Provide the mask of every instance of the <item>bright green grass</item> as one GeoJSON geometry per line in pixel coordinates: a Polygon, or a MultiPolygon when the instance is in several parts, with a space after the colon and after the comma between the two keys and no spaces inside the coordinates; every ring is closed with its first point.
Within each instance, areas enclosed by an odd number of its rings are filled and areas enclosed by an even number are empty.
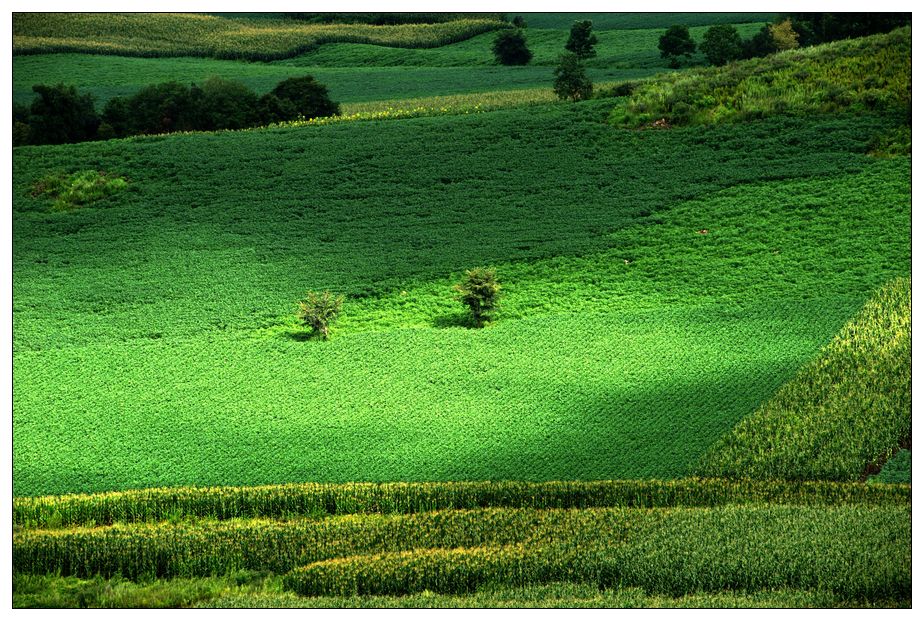
{"type": "Polygon", "coordinates": [[[867,480],[879,483],[911,483],[911,449],[901,449],[888,461],[885,464],[880,472],[867,480]]]}
{"type": "MultiPolygon", "coordinates": [[[[361,102],[540,87],[552,89],[552,68],[545,66],[507,67],[499,66],[459,67],[308,67],[184,57],[155,59],[83,54],[43,54],[13,57],[13,96],[16,103],[29,104],[36,96],[32,89],[35,84],[74,84],[81,93],[88,92],[94,96],[99,110],[111,97],[132,95],[146,85],[175,80],[184,83],[200,83],[212,75],[243,82],[259,94],[269,92],[281,81],[289,77],[311,74],[328,87],[332,98],[341,103],[361,102]]],[[[589,76],[596,82],[630,80],[649,76],[664,69],[656,67],[640,68],[601,68],[589,69],[589,76]]]]}
{"type": "Polygon", "coordinates": [[[779,120],[730,128],[641,133],[614,129],[600,122],[606,106],[594,103],[374,124],[147,139],[17,150],[14,162],[15,331],[15,491],[18,495],[183,484],[247,484],[292,481],[512,479],[584,479],[682,476],[718,437],[770,395],[827,340],[881,282],[908,271],[908,159],[872,160],[862,153],[880,119],[779,120]],[[46,203],[25,196],[32,180],[64,165],[117,171],[130,180],[128,191],[70,214],[51,214],[46,203]],[[478,263],[497,263],[508,294],[497,324],[482,331],[461,329],[446,277],[478,263]],[[330,343],[302,342],[290,324],[295,302],[306,288],[331,288],[349,293],[343,319],[330,343]]]}
{"type": "MultiPolygon", "coordinates": [[[[758,22],[763,23],[775,21],[776,13],[713,13],[530,13],[522,14],[527,23],[529,29],[554,29],[569,30],[575,20],[592,20],[594,31],[607,30],[656,29],[664,29],[676,23],[693,27],[720,24],[758,22]]],[[[510,12],[507,17],[513,18],[517,12],[510,12]]]]}
{"type": "Polygon", "coordinates": [[[880,465],[911,433],[911,296],[910,279],[896,279],[881,288],[851,321],[847,323],[815,359],[757,411],[742,421],[705,456],[700,472],[706,476],[743,477],[755,479],[855,480],[860,478],[868,465],[880,465]]]}
{"type": "MultiPolygon", "coordinates": [[[[490,47],[497,33],[487,33],[450,45],[428,49],[404,49],[352,43],[336,43],[326,44],[299,56],[278,61],[273,64],[312,66],[488,66],[497,64],[490,47]]],[[[668,62],[661,58],[657,45],[664,29],[647,29],[643,30],[608,30],[597,32],[596,56],[586,61],[587,67],[612,69],[667,68],[668,62]]],[[[529,28],[525,32],[527,45],[534,55],[529,65],[554,66],[562,53],[569,36],[568,30],[548,30],[529,28]]],[[[735,25],[742,37],[750,37],[762,27],[763,23],[743,23],[735,25]]],[[[698,44],[708,27],[702,26],[689,29],[691,36],[698,44]]],[[[689,62],[693,64],[705,63],[704,57],[697,52],[689,62]]]]}

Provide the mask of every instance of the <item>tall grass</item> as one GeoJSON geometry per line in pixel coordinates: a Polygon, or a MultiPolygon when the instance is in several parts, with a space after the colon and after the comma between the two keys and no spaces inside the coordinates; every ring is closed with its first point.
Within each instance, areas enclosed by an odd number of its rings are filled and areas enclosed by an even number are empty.
{"type": "Polygon", "coordinates": [[[140,13],[118,14],[86,13],[19,13],[13,15],[13,54],[35,54],[69,52],[151,57],[172,56],[202,56],[223,59],[274,60],[296,56],[327,42],[360,43],[409,48],[431,48],[458,42],[489,31],[510,26],[506,23],[490,19],[465,19],[433,24],[407,24],[380,26],[361,24],[313,24],[291,21],[237,19],[199,14],[158,14],[140,13]]]}
{"type": "Polygon", "coordinates": [[[677,480],[569,482],[491,482],[304,484],[251,487],[195,488],[166,488],[92,494],[14,498],[13,523],[19,527],[50,528],[77,525],[161,521],[178,515],[225,520],[237,518],[272,518],[370,513],[397,514],[455,509],[498,508],[549,508],[715,506],[729,504],[782,503],[814,505],[871,504],[906,504],[910,499],[910,488],[899,485],[872,486],[850,483],[753,481],[731,481],[716,479],[683,479],[677,480]]]}
{"type": "Polygon", "coordinates": [[[611,121],[620,126],[639,127],[664,118],[669,124],[702,124],[748,120],[778,114],[800,115],[810,113],[879,111],[910,116],[911,88],[911,28],[902,28],[889,33],[783,52],[768,57],[732,63],[723,67],[680,72],[645,81],[627,101],[618,105],[612,112],[611,121]]]}
{"type": "Polygon", "coordinates": [[[752,415],[747,417],[710,449],[703,459],[699,472],[705,476],[744,477],[759,479],[829,479],[846,481],[859,479],[870,465],[881,466],[911,434],[911,291],[909,278],[898,278],[884,285],[819,354],[817,358],[800,372],[752,415]]]}

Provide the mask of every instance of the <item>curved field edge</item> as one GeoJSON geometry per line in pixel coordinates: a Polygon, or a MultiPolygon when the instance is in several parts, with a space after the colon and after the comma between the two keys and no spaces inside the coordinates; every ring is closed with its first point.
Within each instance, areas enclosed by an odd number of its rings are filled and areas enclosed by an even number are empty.
{"type": "Polygon", "coordinates": [[[151,57],[172,56],[203,56],[221,59],[276,60],[295,56],[324,43],[347,42],[399,47],[436,47],[462,41],[478,34],[511,26],[499,21],[467,19],[433,24],[411,24],[376,26],[361,24],[309,24],[301,22],[262,20],[239,20],[200,14],[169,14],[19,13],[13,15],[13,54],[71,53],[110,54],[151,57]]]}
{"type": "Polygon", "coordinates": [[[884,285],[820,352],[818,356],[754,413],[744,419],[705,454],[698,473],[707,476],[771,479],[814,479],[857,480],[872,468],[878,470],[911,435],[911,279],[899,278],[884,285]]]}
{"type": "Polygon", "coordinates": [[[17,497],[13,499],[13,525],[22,528],[57,528],[71,526],[159,521],[184,517],[208,518],[222,520],[244,518],[275,518],[356,514],[406,514],[432,511],[486,508],[551,508],[709,506],[770,503],[816,505],[865,504],[873,505],[906,504],[910,502],[910,486],[823,482],[732,481],[717,479],[680,479],[638,481],[486,482],[376,483],[323,484],[313,483],[250,487],[185,488],[157,488],[95,494],[71,494],[59,496],[17,497]]]}
{"type": "Polygon", "coordinates": [[[649,592],[678,596],[688,593],[739,590],[748,592],[782,588],[833,591],[843,599],[900,600],[910,596],[910,507],[895,506],[842,505],[836,506],[726,506],[705,508],[538,510],[526,509],[490,509],[398,515],[361,515],[305,520],[199,520],[89,528],[18,531],[13,538],[14,569],[21,573],[72,575],[190,577],[245,571],[291,572],[284,585],[304,595],[406,594],[427,590],[444,593],[465,593],[489,583],[516,586],[564,581],[593,582],[603,587],[638,586],[649,592]]]}

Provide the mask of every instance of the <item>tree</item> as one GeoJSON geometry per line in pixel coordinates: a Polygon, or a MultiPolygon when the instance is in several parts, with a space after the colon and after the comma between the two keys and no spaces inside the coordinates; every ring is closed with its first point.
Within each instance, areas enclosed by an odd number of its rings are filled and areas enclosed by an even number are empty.
{"type": "Polygon", "coordinates": [[[281,100],[288,100],[293,105],[297,115],[302,115],[305,119],[320,117],[335,116],[340,114],[340,105],[330,100],[327,87],[318,82],[311,76],[301,76],[303,77],[288,78],[280,83],[270,92],[281,100]]]}
{"type": "Polygon", "coordinates": [[[727,24],[711,26],[706,32],[702,42],[699,47],[701,52],[705,54],[710,64],[717,66],[724,65],[731,61],[741,58],[742,52],[742,41],[740,35],[734,26],[727,24]]]}
{"type": "Polygon", "coordinates": [[[742,48],[742,58],[747,59],[767,56],[777,51],[770,30],[770,24],[765,24],[751,39],[743,41],[742,48]]]}
{"type": "Polygon", "coordinates": [[[690,36],[688,27],[684,25],[673,25],[668,28],[664,34],[660,37],[658,46],[661,53],[662,58],[670,59],[670,63],[673,68],[679,66],[679,56],[691,57],[697,46],[690,36]]]}
{"type": "Polygon", "coordinates": [[[74,86],[60,84],[56,86],[36,85],[31,88],[39,96],[31,104],[28,124],[29,128],[28,137],[31,144],[58,144],[84,141],[95,138],[100,121],[95,109],[92,97],[88,94],[80,95],[74,86]]]}
{"type": "Polygon", "coordinates": [[[298,318],[303,325],[312,329],[312,334],[317,335],[323,340],[329,340],[329,327],[336,319],[340,313],[344,299],[342,295],[335,295],[328,291],[319,294],[313,291],[308,291],[305,299],[299,302],[298,318]]]}
{"type": "Polygon", "coordinates": [[[518,15],[519,16],[514,17],[511,23],[514,27],[523,29],[527,28],[527,23],[523,17],[518,15]]]}
{"type": "Polygon", "coordinates": [[[193,131],[199,128],[199,102],[202,92],[200,88],[193,89],[183,84],[174,81],[144,87],[125,101],[123,110],[121,103],[113,105],[113,109],[106,108],[103,115],[113,114],[104,118],[114,129],[118,133],[120,129],[119,121],[126,127],[126,135],[166,133],[180,131],[193,131]],[[125,116],[119,117],[122,112],[125,116]]]}
{"type": "Polygon", "coordinates": [[[267,125],[281,122],[294,120],[298,118],[298,113],[294,103],[286,99],[281,99],[271,93],[267,93],[259,99],[257,107],[257,114],[261,124],[267,125]]]}
{"type": "Polygon", "coordinates": [[[576,54],[568,52],[560,56],[559,63],[554,72],[555,76],[553,87],[554,91],[560,99],[569,99],[576,101],[589,98],[592,94],[593,84],[586,74],[584,65],[576,54]]]}
{"type": "Polygon", "coordinates": [[[257,122],[257,109],[258,99],[255,93],[243,83],[228,80],[215,76],[207,79],[202,85],[198,129],[209,130],[238,129],[254,126],[257,122]]]}
{"type": "Polygon", "coordinates": [[[799,35],[793,28],[791,19],[787,19],[782,22],[769,27],[770,32],[775,48],[780,51],[794,49],[799,46],[799,35]]]}
{"type": "Polygon", "coordinates": [[[453,287],[457,293],[457,299],[470,309],[476,326],[482,327],[485,320],[489,319],[492,312],[497,309],[501,288],[496,278],[495,269],[479,267],[466,271],[463,281],[453,287]]]}
{"type": "Polygon", "coordinates": [[[504,65],[527,65],[533,56],[532,52],[528,49],[525,36],[519,28],[513,30],[503,30],[499,32],[494,41],[492,46],[493,52],[498,62],[504,65]]]}
{"type": "Polygon", "coordinates": [[[569,39],[565,45],[565,49],[573,53],[581,60],[596,56],[596,51],[593,47],[597,42],[597,38],[592,32],[592,22],[588,20],[576,21],[571,27],[569,39]]]}

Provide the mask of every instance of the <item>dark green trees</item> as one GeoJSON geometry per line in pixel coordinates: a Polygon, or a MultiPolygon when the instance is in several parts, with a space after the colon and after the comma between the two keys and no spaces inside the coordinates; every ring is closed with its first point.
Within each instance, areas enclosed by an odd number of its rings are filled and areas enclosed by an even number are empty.
{"type": "Polygon", "coordinates": [[[669,60],[672,67],[679,67],[679,60],[680,56],[691,57],[695,51],[696,47],[695,43],[690,36],[688,27],[684,25],[673,25],[660,37],[658,46],[661,53],[661,57],[669,60]]]}
{"type": "Polygon", "coordinates": [[[577,21],[572,25],[569,38],[564,48],[575,55],[579,59],[586,59],[596,56],[596,51],[593,46],[597,43],[597,38],[592,32],[592,22],[588,20],[577,21]]]}
{"type": "Polygon", "coordinates": [[[527,65],[532,58],[532,52],[527,48],[525,34],[519,29],[502,30],[495,39],[492,47],[494,55],[499,63],[505,65],[527,65]]]}
{"type": "Polygon", "coordinates": [[[579,57],[575,53],[567,52],[561,55],[558,65],[555,70],[555,79],[552,88],[560,99],[569,99],[576,101],[589,98],[592,93],[592,83],[586,74],[585,68],[579,57]]]}
{"type": "Polygon", "coordinates": [[[710,64],[717,66],[724,65],[731,61],[741,58],[742,52],[742,41],[740,35],[734,26],[727,24],[711,26],[706,32],[699,48],[705,55],[710,64]]]}
{"type": "Polygon", "coordinates": [[[297,115],[302,115],[305,119],[319,117],[340,115],[340,106],[330,99],[326,86],[316,81],[313,76],[305,76],[286,79],[278,84],[270,93],[280,100],[288,100],[292,105],[297,115]]]}

